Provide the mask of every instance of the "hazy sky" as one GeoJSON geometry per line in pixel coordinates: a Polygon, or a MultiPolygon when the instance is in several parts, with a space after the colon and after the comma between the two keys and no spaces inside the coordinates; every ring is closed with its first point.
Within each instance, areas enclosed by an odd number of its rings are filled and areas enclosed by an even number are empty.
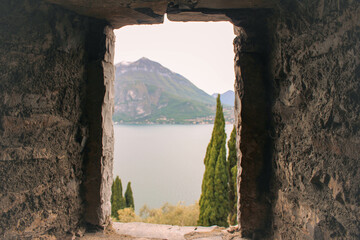
{"type": "Polygon", "coordinates": [[[198,87],[209,94],[216,92],[222,93],[228,90],[233,90],[235,76],[234,75],[234,63],[233,40],[235,36],[233,32],[233,25],[228,22],[193,22],[189,23],[175,22],[170,22],[166,18],[164,24],[154,25],[144,25],[128,26],[115,30],[116,38],[115,64],[122,61],[135,61],[142,57],[146,57],[150,59],[158,62],[169,69],[182,75],[188,79],[198,87]]]}

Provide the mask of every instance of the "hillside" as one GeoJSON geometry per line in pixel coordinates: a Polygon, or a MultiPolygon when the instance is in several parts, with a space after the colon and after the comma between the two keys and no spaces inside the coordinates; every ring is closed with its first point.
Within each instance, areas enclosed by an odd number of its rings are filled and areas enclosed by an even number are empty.
{"type": "Polygon", "coordinates": [[[121,123],[141,124],[162,123],[207,123],[211,122],[215,111],[215,99],[197,87],[188,80],[179,74],[173,72],[158,63],[145,58],[142,58],[132,63],[124,62],[116,65],[115,86],[115,110],[113,118],[114,122],[121,123]]]}

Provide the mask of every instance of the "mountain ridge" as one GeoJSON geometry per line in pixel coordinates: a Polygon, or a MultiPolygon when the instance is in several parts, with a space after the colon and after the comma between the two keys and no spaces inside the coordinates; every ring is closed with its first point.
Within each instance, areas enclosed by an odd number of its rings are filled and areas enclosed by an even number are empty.
{"type": "MultiPolygon", "coordinates": [[[[116,77],[120,73],[122,76],[128,72],[147,72],[147,74],[152,73],[157,73],[163,77],[169,77],[183,87],[179,88],[173,84],[165,84],[159,87],[163,88],[174,93],[178,92],[178,95],[183,94],[189,97],[194,97],[201,102],[210,103],[215,105],[215,101],[205,92],[197,87],[191,82],[180,74],[176,73],[161,65],[161,64],[144,57],[134,62],[130,63],[126,65],[120,63],[115,65],[116,69],[116,77]],[[195,93],[199,95],[199,97],[194,96],[195,93]],[[176,89],[173,89],[174,86],[176,89]],[[185,92],[190,91],[191,92],[185,92]]],[[[143,82],[152,85],[158,85],[159,82],[155,82],[148,77],[144,76],[139,76],[143,78],[131,78],[130,81],[143,82]]],[[[123,78],[121,82],[129,81],[129,78],[123,78]]],[[[155,80],[164,80],[158,78],[155,80]]],[[[134,77],[139,77],[137,76],[131,76],[134,77]]],[[[163,83],[167,82],[161,81],[163,83]]]]}
{"type": "Polygon", "coordinates": [[[121,62],[115,65],[115,104],[113,120],[118,123],[141,124],[168,123],[209,123],[215,110],[215,99],[202,90],[198,88],[186,78],[181,75],[170,70],[159,63],[143,57],[134,62],[121,62]]]}
{"type": "MultiPolygon", "coordinates": [[[[229,90],[221,94],[220,95],[220,99],[223,105],[224,104],[231,106],[234,106],[235,96],[235,95],[234,91],[230,90],[229,90]]],[[[211,96],[215,98],[217,97],[219,93],[213,93],[211,96]]]]}

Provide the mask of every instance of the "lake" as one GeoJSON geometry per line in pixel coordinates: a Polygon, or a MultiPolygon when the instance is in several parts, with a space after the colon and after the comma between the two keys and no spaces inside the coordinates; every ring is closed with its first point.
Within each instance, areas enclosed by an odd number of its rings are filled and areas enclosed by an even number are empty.
{"type": "MultiPolygon", "coordinates": [[[[114,153],[114,166],[113,170],[114,178],[118,175],[121,179],[124,193],[128,182],[131,181],[136,211],[138,213],[141,207],[145,204],[151,208],[158,208],[166,202],[176,204],[181,201],[187,205],[192,204],[199,200],[201,192],[201,186],[204,169],[203,160],[205,156],[207,146],[210,141],[213,125],[114,125],[115,144],[114,153]]],[[[234,125],[226,125],[225,129],[228,139],[234,125]]]]}

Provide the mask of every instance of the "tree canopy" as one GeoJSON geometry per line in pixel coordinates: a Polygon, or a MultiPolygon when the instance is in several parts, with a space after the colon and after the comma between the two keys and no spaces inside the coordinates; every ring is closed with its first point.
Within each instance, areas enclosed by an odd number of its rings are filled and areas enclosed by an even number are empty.
{"type": "Polygon", "coordinates": [[[128,182],[124,197],[125,197],[125,200],[126,208],[131,208],[135,209],[134,203],[133,194],[131,187],[131,182],[128,182]]]}
{"type": "Polygon", "coordinates": [[[227,163],[228,172],[229,180],[229,204],[230,210],[229,217],[229,221],[231,225],[235,225],[236,224],[237,208],[237,161],[236,140],[236,130],[235,126],[234,126],[229,139],[228,144],[229,153],[227,163]]]}
{"type": "Polygon", "coordinates": [[[118,217],[118,210],[125,208],[125,200],[122,195],[122,186],[121,179],[117,176],[114,181],[112,185],[111,204],[111,216],[117,219],[118,217]]]}
{"type": "Polygon", "coordinates": [[[228,180],[229,176],[226,159],[226,144],[225,121],[223,113],[223,109],[220,100],[220,95],[218,95],[217,100],[216,114],[214,124],[212,135],[209,143],[207,149],[204,160],[205,168],[202,185],[202,191],[199,204],[200,206],[200,212],[198,224],[204,226],[218,225],[219,226],[228,226],[227,220],[229,213],[229,189],[228,180]]]}

